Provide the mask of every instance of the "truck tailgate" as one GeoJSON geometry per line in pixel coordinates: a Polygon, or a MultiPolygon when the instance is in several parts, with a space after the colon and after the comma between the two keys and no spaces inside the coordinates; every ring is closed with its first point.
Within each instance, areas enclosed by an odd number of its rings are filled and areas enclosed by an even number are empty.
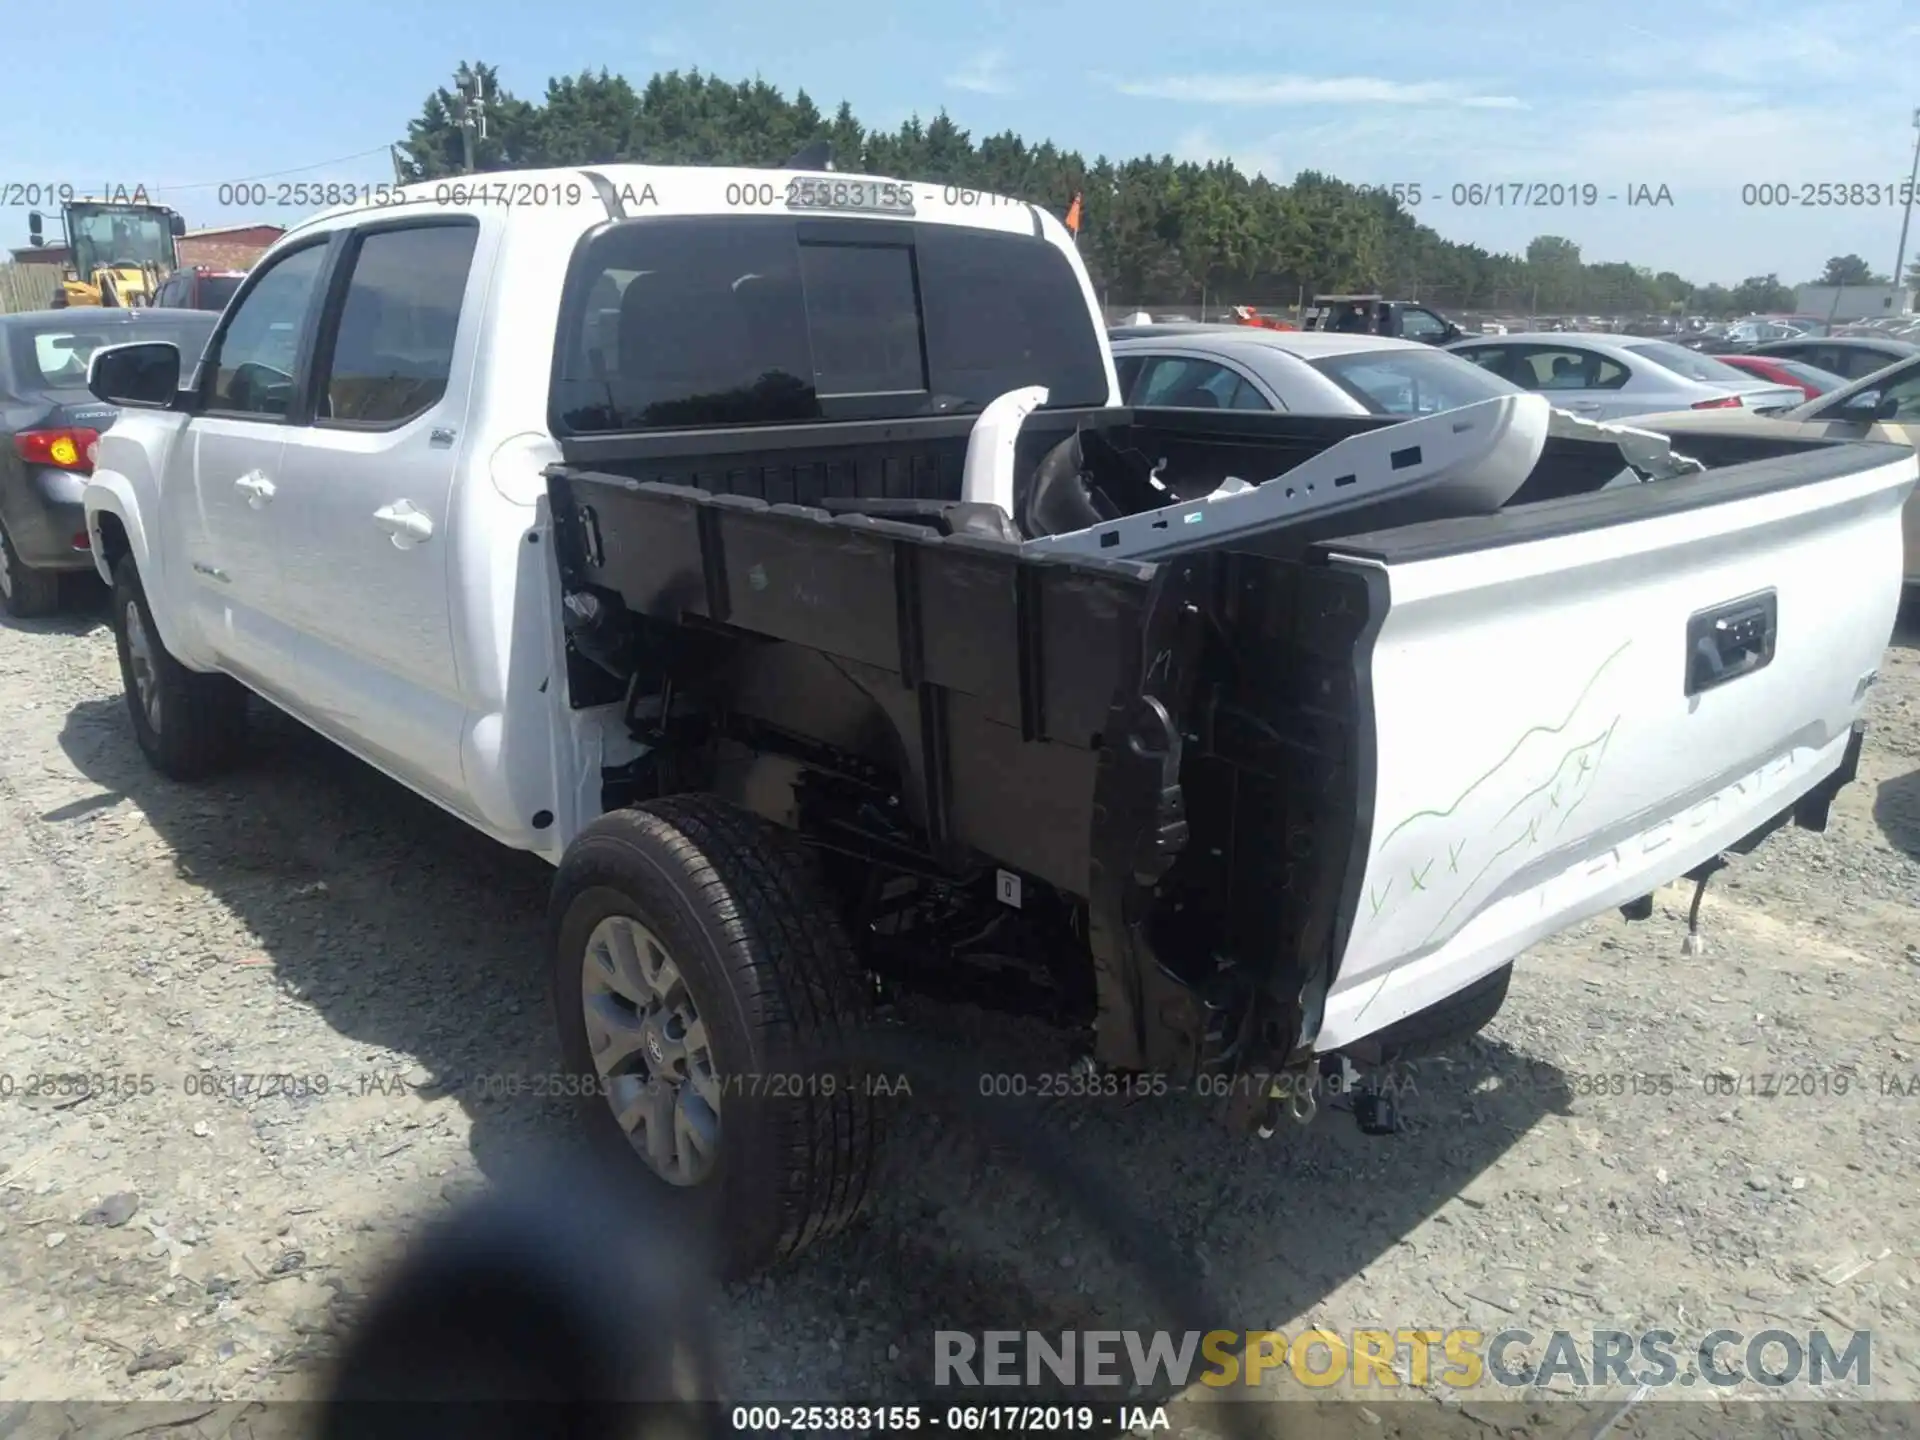
{"type": "Polygon", "coordinates": [[[1766,826],[1857,755],[1853,729],[1894,623],[1902,587],[1901,507],[1917,476],[1912,452],[1892,446],[1844,446],[1473,520],[1449,521],[1325,543],[1333,565],[1376,574],[1390,598],[1368,666],[1372,739],[1370,840],[1314,1045],[1333,1050],[1442,999],[1564,926],[1649,893],[1766,826]]]}

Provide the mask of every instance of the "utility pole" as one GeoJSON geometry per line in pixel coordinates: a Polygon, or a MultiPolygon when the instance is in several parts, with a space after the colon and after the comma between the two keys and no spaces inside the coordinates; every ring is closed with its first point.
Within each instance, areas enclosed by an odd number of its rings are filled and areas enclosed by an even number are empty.
{"type": "Polygon", "coordinates": [[[1903,288],[1904,282],[1903,274],[1911,214],[1916,197],[1913,192],[1916,182],[1920,182],[1920,108],[1916,108],[1912,118],[1916,133],[1915,149],[1906,200],[1902,207],[1903,214],[1898,253],[1892,279],[1896,292],[1903,288]]]}
{"type": "Polygon", "coordinates": [[[472,174],[476,168],[476,141],[487,138],[485,109],[486,101],[484,76],[477,66],[471,66],[463,62],[456,77],[460,97],[457,118],[461,131],[463,155],[463,173],[472,174]]]}

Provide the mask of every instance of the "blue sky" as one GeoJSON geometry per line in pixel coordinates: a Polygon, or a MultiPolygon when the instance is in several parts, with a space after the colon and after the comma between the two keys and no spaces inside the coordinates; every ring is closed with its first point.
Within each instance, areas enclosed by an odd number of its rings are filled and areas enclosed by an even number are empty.
{"type": "MultiPolygon", "coordinates": [[[[0,110],[0,183],[145,184],[197,226],[295,218],[301,211],[220,208],[216,182],[265,176],[292,180],[387,179],[383,148],[463,58],[492,62],[515,93],[536,99],[550,76],[603,66],[636,80],[677,66],[808,90],[824,108],[845,97],[868,124],[885,125],[942,108],[977,135],[1009,128],[1091,153],[1225,157],[1281,180],[1315,167],[1361,183],[1420,182],[1428,197],[1416,213],[1447,237],[1518,251],[1535,233],[1565,234],[1586,256],[1674,269],[1702,282],[1776,270],[1789,283],[1809,279],[1832,253],[1859,252],[1879,271],[1892,267],[1901,220],[1897,208],[1744,207],[1743,184],[1905,181],[1920,98],[1920,8],[1910,0],[1810,0],[1793,6],[1736,0],[1617,0],[1605,6],[1548,0],[1355,0],[1335,7],[1196,0],[1173,5],[1132,0],[950,0],[938,5],[731,0],[649,7],[499,0],[332,0],[324,6],[205,1],[190,11],[136,6],[114,12],[112,45],[89,46],[82,79],[40,66],[56,97],[0,110]],[[1604,195],[1667,185],[1670,207],[1476,208],[1449,203],[1453,184],[1479,181],[1593,183],[1604,195]]],[[[19,55],[63,55],[74,36],[59,7],[31,6],[8,19],[9,48],[19,55]]],[[[0,209],[0,244],[25,244],[25,209],[0,209]]]]}

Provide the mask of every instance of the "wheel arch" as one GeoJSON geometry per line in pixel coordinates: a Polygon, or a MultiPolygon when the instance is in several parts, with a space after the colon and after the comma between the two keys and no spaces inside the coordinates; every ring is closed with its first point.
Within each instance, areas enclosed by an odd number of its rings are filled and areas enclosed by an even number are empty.
{"type": "Polygon", "coordinates": [[[111,585],[120,559],[130,555],[143,575],[148,573],[146,536],[127,484],[121,477],[95,474],[83,491],[83,503],[95,569],[105,583],[111,585]]]}
{"type": "Polygon", "coordinates": [[[139,573],[155,628],[168,651],[181,659],[196,660],[202,648],[174,610],[169,579],[156,564],[153,549],[143,522],[141,510],[126,479],[111,472],[96,472],[83,492],[82,500],[95,570],[111,589],[121,559],[130,559],[139,573]]]}

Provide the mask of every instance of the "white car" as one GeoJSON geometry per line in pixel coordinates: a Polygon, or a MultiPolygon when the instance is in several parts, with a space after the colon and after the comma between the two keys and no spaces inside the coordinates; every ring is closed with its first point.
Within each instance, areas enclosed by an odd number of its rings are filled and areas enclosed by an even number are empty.
{"type": "Polygon", "coordinates": [[[1447,349],[1524,389],[1544,394],[1553,405],[1592,420],[1617,420],[1648,413],[1687,409],[1741,408],[1762,411],[1792,408],[1806,398],[1798,389],[1757,379],[1683,346],[1656,339],[1536,332],[1511,334],[1497,339],[1468,339],[1452,343],[1447,349]]]}
{"type": "Polygon", "coordinates": [[[134,740],[162,772],[202,776],[239,760],[253,691],[490,836],[555,863],[548,962],[568,1093],[636,1175],[700,1220],[731,1274],[791,1255],[850,1220],[873,1173],[887,1074],[857,1062],[877,984],[974,976],[1004,1005],[1040,994],[1118,1093],[1249,1076],[1252,1115],[1310,1117],[1319,1074],[1470,1032],[1499,1008],[1516,955],[1548,934],[1618,905],[1644,914],[1653,891],[1789,819],[1818,829],[1859,756],[1859,718],[1899,601],[1901,505],[1920,473],[1910,452],[1782,439],[1714,476],[1600,489],[1630,447],[1599,438],[1546,447],[1548,407],[1520,394],[1410,419],[1127,409],[1073,237],[1040,208],[947,186],[793,170],[605,166],[423,184],[299,223],[255,265],[191,375],[171,345],[116,346],[93,356],[90,389],[121,408],[82,495],[93,556],[107,579],[134,740]],[[1505,479],[1411,492],[1405,480],[1447,453],[1499,454],[1505,479]],[[1292,505],[1303,523],[1237,550],[1205,527],[1292,505]],[[1180,550],[1164,562],[1124,559],[1116,515],[1180,550]],[[1502,508],[1538,468],[1573,481],[1551,506],[1502,508]]]}

